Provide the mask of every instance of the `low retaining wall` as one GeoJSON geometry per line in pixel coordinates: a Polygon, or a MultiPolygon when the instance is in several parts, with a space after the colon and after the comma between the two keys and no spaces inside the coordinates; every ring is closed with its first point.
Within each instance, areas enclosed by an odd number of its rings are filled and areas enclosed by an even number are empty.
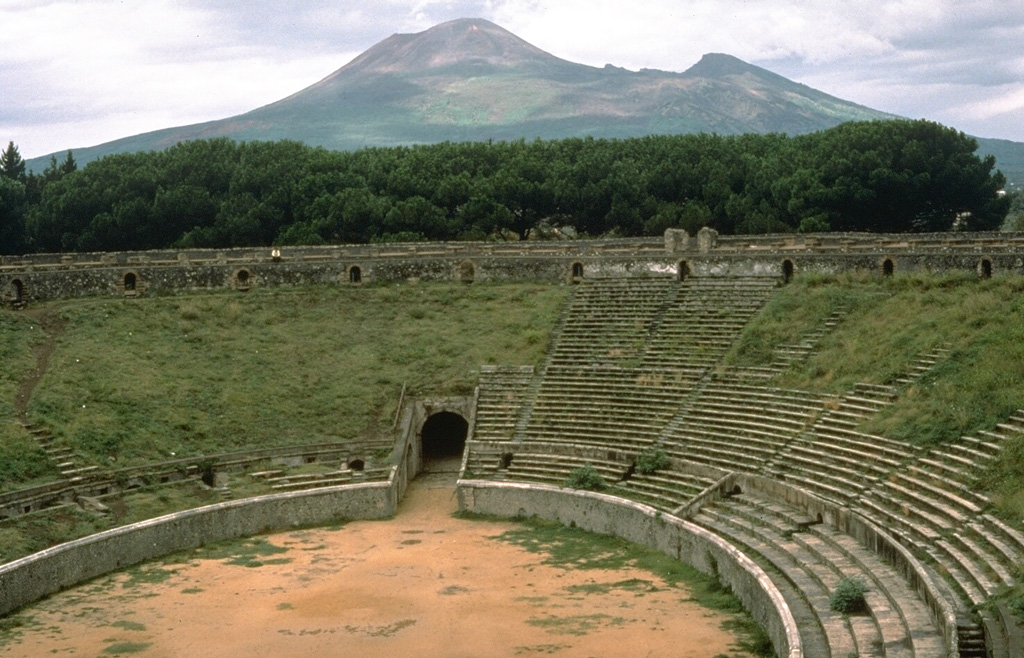
{"type": "Polygon", "coordinates": [[[263,496],[220,503],[176,513],[121,527],[62,544],[0,566],[0,616],[35,601],[104,574],[181,551],[212,543],[297,527],[320,525],[343,520],[388,518],[395,513],[398,501],[398,484],[405,476],[396,465],[388,482],[374,482],[263,496]]]}
{"type": "Polygon", "coordinates": [[[687,521],[660,513],[651,507],[605,494],[560,488],[547,485],[467,480],[460,480],[457,488],[460,510],[509,517],[533,515],[596,532],[614,535],[660,551],[694,567],[706,574],[716,574],[733,592],[770,637],[779,656],[786,658],[802,658],[803,654],[798,628],[787,604],[767,575],[751,560],[719,537],[687,521]]]}

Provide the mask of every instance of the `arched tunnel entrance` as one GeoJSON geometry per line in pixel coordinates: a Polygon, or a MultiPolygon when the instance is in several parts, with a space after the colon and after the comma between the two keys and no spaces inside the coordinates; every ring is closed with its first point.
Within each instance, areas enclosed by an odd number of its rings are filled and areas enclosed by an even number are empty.
{"type": "Polygon", "coordinates": [[[433,471],[448,470],[458,471],[467,436],[468,428],[468,421],[456,412],[443,411],[431,415],[425,422],[421,431],[422,453],[425,470],[433,471]]]}

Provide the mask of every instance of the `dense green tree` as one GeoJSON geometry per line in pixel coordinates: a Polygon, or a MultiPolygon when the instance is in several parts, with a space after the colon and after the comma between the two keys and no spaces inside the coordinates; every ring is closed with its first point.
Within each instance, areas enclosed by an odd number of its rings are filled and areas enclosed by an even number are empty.
{"type": "Polygon", "coordinates": [[[26,177],[26,163],[22,158],[16,145],[11,140],[7,147],[0,154],[0,175],[9,179],[24,182],[26,177]]]}
{"type": "Polygon", "coordinates": [[[42,175],[28,176],[18,221],[7,223],[7,232],[25,229],[17,243],[36,250],[138,249],[174,246],[213,247],[382,241],[406,238],[439,240],[492,238],[511,233],[523,237],[540,222],[574,225],[582,234],[656,235],[673,226],[695,232],[704,225],[725,233],[843,230],[848,231],[919,231],[991,229],[1000,226],[1012,198],[998,194],[1004,180],[991,157],[978,158],[974,139],[929,121],[899,121],[848,123],[828,131],[792,138],[781,135],[679,135],[620,140],[584,138],[372,148],[350,153],[331,152],[289,141],[238,143],[225,139],[190,141],[159,152],[107,156],[77,171],[70,151],[62,164],[54,156],[42,175]]]}
{"type": "Polygon", "coordinates": [[[0,176],[0,254],[9,255],[22,253],[25,247],[24,240],[25,233],[26,195],[25,184],[19,181],[11,179],[5,176],[0,176]]]}

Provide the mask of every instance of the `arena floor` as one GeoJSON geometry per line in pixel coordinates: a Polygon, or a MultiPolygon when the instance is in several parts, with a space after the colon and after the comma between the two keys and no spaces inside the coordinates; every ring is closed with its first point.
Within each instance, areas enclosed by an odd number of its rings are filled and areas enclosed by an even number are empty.
{"type": "Polygon", "coordinates": [[[18,614],[22,625],[0,647],[0,656],[184,656],[188,655],[293,657],[318,656],[665,656],[699,658],[746,656],[735,648],[736,636],[721,627],[726,617],[688,602],[686,590],[665,587],[654,575],[645,572],[566,569],[541,564],[542,556],[493,537],[517,526],[504,522],[462,520],[451,516],[457,507],[450,475],[427,475],[413,482],[394,522],[353,522],[336,529],[314,529],[271,535],[258,544],[276,547],[236,557],[221,555],[153,565],[101,579],[51,598],[18,614]],[[637,588],[636,581],[650,581],[652,586],[637,588]],[[628,588],[614,585],[636,578],[628,588]]]}

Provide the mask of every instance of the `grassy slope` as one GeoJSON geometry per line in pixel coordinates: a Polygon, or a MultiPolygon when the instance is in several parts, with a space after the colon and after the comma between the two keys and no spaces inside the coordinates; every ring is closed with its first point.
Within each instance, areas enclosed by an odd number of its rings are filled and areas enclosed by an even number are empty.
{"type": "MultiPolygon", "coordinates": [[[[75,445],[82,461],[114,466],[168,459],[171,452],[181,456],[229,451],[255,445],[268,446],[374,436],[378,429],[389,430],[401,387],[406,382],[411,395],[464,395],[472,393],[480,363],[537,364],[546,350],[552,328],[567,290],[556,286],[479,284],[272,290],[147,299],[70,302],[59,310],[66,324],[47,371],[30,403],[29,415],[75,445]]],[[[30,330],[9,313],[5,321],[21,328],[12,332],[24,343],[30,330]]],[[[10,418],[11,404],[4,403],[4,422],[10,418]]],[[[4,398],[12,399],[12,385],[6,385],[4,398]]],[[[15,349],[24,362],[27,346],[15,349]]]]}
{"type": "MultiPolygon", "coordinates": [[[[861,428],[866,431],[901,440],[924,443],[950,441],[1002,422],[1024,405],[1024,279],[1015,277],[980,281],[972,275],[940,277],[897,276],[886,280],[863,277],[802,277],[775,294],[763,312],[747,328],[726,361],[739,365],[762,365],[770,361],[772,345],[796,341],[802,333],[818,326],[834,310],[844,307],[849,310],[841,323],[825,337],[809,360],[784,375],[778,383],[782,386],[833,393],[847,391],[855,382],[890,383],[920,355],[947,342],[953,349],[949,358],[903,392],[899,400],[861,428]]],[[[1024,442],[1014,443],[980,484],[996,495],[997,502],[1008,503],[1017,498],[1022,504],[1003,505],[1002,513],[1020,518],[1024,497],[1019,493],[1024,483],[1024,442]]]]}
{"type": "MultiPolygon", "coordinates": [[[[389,432],[403,382],[411,395],[471,395],[481,363],[540,364],[568,288],[541,284],[478,285],[436,284],[259,290],[244,294],[227,292],[131,300],[78,300],[54,306],[65,322],[48,368],[29,405],[29,416],[72,444],[80,464],[93,463],[110,468],[177,457],[269,446],[366,437],[389,432]]],[[[198,487],[174,487],[134,493],[111,503],[112,513],[102,518],[68,507],[25,516],[0,525],[0,562],[99,530],[210,502],[210,492],[198,487]]],[[[37,323],[21,313],[0,312],[0,347],[5,363],[0,379],[0,492],[44,480],[48,463],[31,438],[15,423],[13,402],[19,382],[33,366],[32,346],[41,340],[37,323]],[[15,468],[28,462],[40,468],[15,468]]],[[[257,493],[246,477],[231,484],[239,496],[257,493]]]]}
{"type": "Polygon", "coordinates": [[[824,338],[810,360],[785,375],[781,385],[817,391],[839,393],[849,389],[855,382],[890,383],[908,368],[917,357],[947,342],[954,348],[949,359],[907,391],[867,429],[894,438],[918,442],[951,440],[978,429],[990,428],[1024,405],[1024,323],[1024,280],[1016,278],[980,281],[974,276],[932,277],[896,277],[891,279],[803,277],[775,294],[763,313],[750,324],[727,360],[734,364],[761,365],[770,360],[771,348],[781,342],[795,342],[801,333],[815,328],[834,310],[844,307],[848,310],[842,322],[824,338]]]}
{"type": "Polygon", "coordinates": [[[15,414],[15,402],[20,384],[35,367],[36,362],[32,349],[45,339],[38,321],[22,314],[2,312],[0,316],[0,395],[0,490],[3,490],[5,481],[29,482],[36,478],[44,478],[56,475],[55,469],[35,442],[17,421],[15,414]]]}

